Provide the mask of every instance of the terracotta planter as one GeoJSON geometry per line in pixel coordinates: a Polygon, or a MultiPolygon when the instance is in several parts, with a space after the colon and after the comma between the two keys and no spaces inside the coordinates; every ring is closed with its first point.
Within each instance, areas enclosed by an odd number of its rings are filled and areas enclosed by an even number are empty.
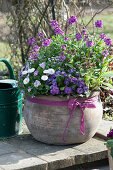
{"type": "MultiPolygon", "coordinates": [[[[65,143],[62,139],[63,134],[66,126],[66,122],[68,121],[70,114],[70,109],[66,106],[50,106],[41,104],[37,104],[29,101],[27,100],[25,101],[24,110],[24,117],[27,125],[33,137],[39,141],[50,144],[61,145],[72,144],[77,143],[81,143],[85,142],[94,136],[102,119],[103,110],[102,105],[102,104],[99,99],[96,101],[92,103],[95,104],[96,108],[83,108],[85,120],[85,135],[82,134],[80,130],[82,114],[79,106],[77,106],[70,121],[68,128],[66,129],[65,138],[65,143]]],[[[36,98],[41,99],[55,101],[66,101],[70,100],[65,97],[59,98],[61,97],[49,96],[39,96],[36,98]]],[[[93,97],[99,95],[99,94],[100,93],[96,92],[91,95],[91,97],[93,97]]],[[[86,100],[84,99],[82,98],[82,100],[86,100]]],[[[78,100],[81,101],[81,99],[78,100]]]]}

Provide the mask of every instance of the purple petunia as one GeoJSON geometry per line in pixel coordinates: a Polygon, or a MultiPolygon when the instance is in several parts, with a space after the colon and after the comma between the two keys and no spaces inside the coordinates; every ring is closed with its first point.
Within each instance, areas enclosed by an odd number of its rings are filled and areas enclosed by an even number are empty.
{"type": "Polygon", "coordinates": [[[64,35],[64,33],[61,28],[62,27],[55,27],[55,34],[59,34],[64,35]]]}
{"type": "Polygon", "coordinates": [[[74,77],[71,79],[72,83],[77,84],[77,80],[79,80],[75,77],[74,77]]]}
{"type": "Polygon", "coordinates": [[[51,39],[43,39],[43,41],[42,45],[45,46],[49,46],[51,41],[51,39]]]}
{"type": "Polygon", "coordinates": [[[113,45],[112,44],[112,40],[108,38],[109,39],[105,39],[105,44],[109,46],[113,45]]]}
{"type": "Polygon", "coordinates": [[[88,86],[84,86],[83,88],[83,92],[84,92],[88,90],[88,86]]]}
{"type": "Polygon", "coordinates": [[[71,94],[72,90],[71,88],[66,86],[64,92],[66,94],[71,94]]]}
{"type": "Polygon", "coordinates": [[[106,38],[106,34],[102,33],[100,36],[101,39],[105,40],[106,38]]]}
{"type": "Polygon", "coordinates": [[[102,20],[97,20],[95,23],[95,27],[102,28],[102,20]]]}
{"type": "Polygon", "coordinates": [[[32,46],[34,42],[36,42],[34,37],[32,38],[28,38],[28,41],[31,46],[32,46]]]}
{"type": "Polygon", "coordinates": [[[66,57],[64,54],[66,53],[63,52],[59,54],[59,59],[60,57],[61,61],[63,61],[67,58],[66,57]]]}
{"type": "Polygon", "coordinates": [[[92,47],[93,45],[93,41],[87,41],[86,44],[87,47],[92,47]]]}
{"type": "Polygon", "coordinates": [[[58,22],[54,20],[52,20],[51,23],[51,27],[57,27],[58,26],[58,22]]]}
{"type": "Polygon", "coordinates": [[[78,42],[81,38],[82,40],[82,35],[78,33],[76,33],[75,37],[77,40],[78,42]]]}
{"type": "Polygon", "coordinates": [[[71,16],[68,21],[69,24],[73,24],[77,22],[77,20],[78,20],[76,16],[71,16]]]}
{"type": "Polygon", "coordinates": [[[77,88],[77,92],[78,94],[82,94],[83,92],[83,88],[79,87],[81,88],[77,88]]]}
{"type": "Polygon", "coordinates": [[[51,94],[54,95],[61,93],[60,92],[59,87],[55,86],[52,86],[51,90],[50,91],[51,94]]]}

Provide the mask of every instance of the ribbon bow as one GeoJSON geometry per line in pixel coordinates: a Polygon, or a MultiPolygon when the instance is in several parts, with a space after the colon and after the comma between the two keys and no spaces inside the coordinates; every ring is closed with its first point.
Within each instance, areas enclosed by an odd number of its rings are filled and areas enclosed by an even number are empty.
{"type": "Polygon", "coordinates": [[[71,113],[68,120],[64,131],[63,136],[62,138],[65,143],[65,139],[66,129],[67,129],[73,114],[75,109],[76,109],[77,106],[79,106],[82,113],[81,123],[80,128],[81,133],[84,135],[85,135],[85,121],[83,108],[85,107],[90,108],[96,108],[95,104],[94,103],[90,103],[90,102],[94,102],[95,101],[94,98],[83,101],[80,101],[76,98],[74,99],[69,100],[68,105],[68,107],[71,111],[71,113]]]}

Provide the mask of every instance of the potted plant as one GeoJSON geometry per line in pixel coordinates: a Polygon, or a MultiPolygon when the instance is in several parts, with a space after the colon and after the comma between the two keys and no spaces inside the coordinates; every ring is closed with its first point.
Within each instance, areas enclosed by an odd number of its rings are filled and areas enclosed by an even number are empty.
{"type": "Polygon", "coordinates": [[[105,143],[106,146],[108,150],[108,154],[109,164],[110,170],[113,170],[113,129],[110,129],[110,131],[107,135],[107,136],[109,140],[108,139],[107,143],[105,143]]]}
{"type": "MultiPolygon", "coordinates": [[[[99,95],[100,88],[112,88],[112,80],[108,77],[113,76],[112,71],[109,71],[109,65],[112,60],[112,58],[109,52],[111,46],[112,40],[107,38],[105,34],[95,35],[89,35],[87,30],[83,29],[75,34],[65,34],[59,26],[57,21],[51,21],[51,25],[55,32],[55,35],[50,38],[46,38],[44,34],[40,33],[35,37],[28,39],[30,45],[32,49],[29,54],[28,60],[24,68],[23,66],[19,75],[19,83],[23,93],[27,96],[26,97],[24,108],[24,114],[25,120],[29,129],[31,133],[37,140],[48,143],[55,144],[66,144],[81,143],[86,141],[92,137],[96,132],[102,118],[103,109],[102,108],[102,104],[100,100],[99,95]]],[[[68,27],[74,27],[77,21],[77,16],[71,16],[67,23],[68,27]]],[[[95,27],[102,28],[102,21],[98,19],[95,23],[95,27]]]]}

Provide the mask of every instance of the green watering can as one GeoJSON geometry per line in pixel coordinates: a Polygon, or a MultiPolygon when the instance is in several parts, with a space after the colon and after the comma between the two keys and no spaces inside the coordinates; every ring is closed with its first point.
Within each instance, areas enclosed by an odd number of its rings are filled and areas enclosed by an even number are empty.
{"type": "Polygon", "coordinates": [[[22,132],[22,98],[23,96],[18,87],[17,82],[15,79],[15,76],[12,68],[8,61],[6,59],[0,58],[0,62],[4,62],[8,68],[9,74],[10,75],[10,79],[0,80],[0,138],[5,138],[12,137],[22,132]]]}

